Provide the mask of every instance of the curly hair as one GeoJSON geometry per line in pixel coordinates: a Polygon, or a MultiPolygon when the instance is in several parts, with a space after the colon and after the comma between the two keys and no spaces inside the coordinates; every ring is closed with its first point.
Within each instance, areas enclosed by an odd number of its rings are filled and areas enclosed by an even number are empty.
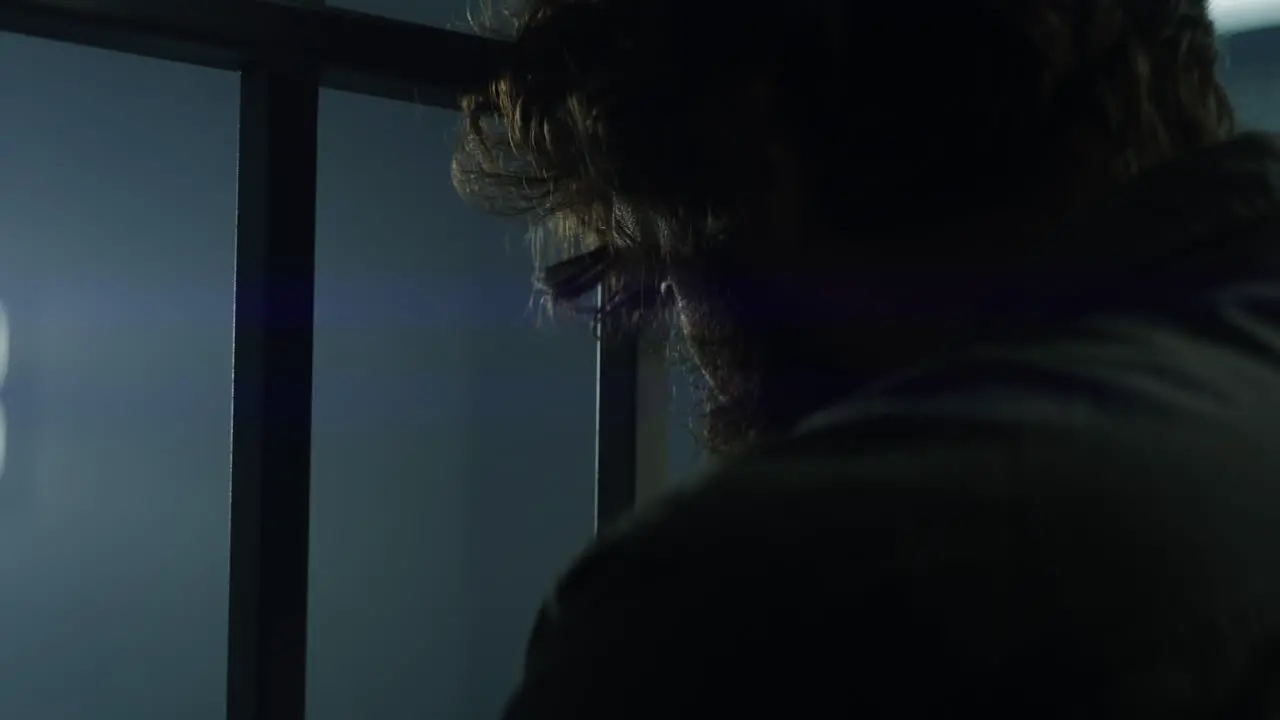
{"type": "MultiPolygon", "coordinates": [[[[510,40],[501,70],[485,91],[463,98],[464,126],[452,170],[458,192],[493,213],[531,216],[539,288],[552,303],[594,312],[597,326],[630,328],[664,306],[663,286],[673,259],[734,243],[734,195],[759,169],[750,162],[758,150],[733,145],[755,141],[760,123],[783,130],[803,160],[807,194],[820,197],[849,232],[840,242],[856,243],[859,228],[919,215],[921,206],[933,209],[932,223],[959,216],[993,196],[1013,204],[1053,183],[1071,167],[1070,135],[1084,131],[1102,145],[1108,172],[1117,183],[1186,150],[1223,139],[1234,131],[1233,112],[1217,77],[1215,31],[1204,0],[960,0],[931,4],[925,16],[917,3],[799,0],[783,5],[720,0],[529,0],[487,18],[487,33],[510,40]],[[601,305],[578,302],[600,285],[608,290],[601,305]],[[768,91],[767,118],[746,97],[768,91]]],[[[772,248],[781,259],[793,248],[772,248]]]]}
{"type": "MultiPolygon", "coordinates": [[[[485,20],[487,33],[513,41],[507,63],[485,92],[463,98],[465,124],[452,172],[458,192],[496,214],[529,215],[561,251],[586,251],[571,263],[550,267],[543,286],[555,301],[572,302],[612,275],[629,288],[635,270],[660,279],[662,254],[714,224],[716,168],[709,165],[703,119],[755,70],[794,78],[792,124],[830,159],[857,157],[861,162],[839,171],[881,175],[881,193],[896,189],[884,172],[918,157],[955,165],[972,160],[1004,170],[993,179],[1011,189],[1025,186],[1023,147],[1080,123],[1092,123],[1111,141],[1117,173],[1128,177],[1181,151],[1229,135],[1235,122],[1224,90],[1216,80],[1217,54],[1214,29],[1203,0],[975,0],[937,4],[932,21],[905,3],[874,3],[879,8],[855,10],[847,0],[796,3],[787,13],[770,4],[657,0],[531,0],[485,20]],[[948,131],[914,136],[930,106],[946,106],[948,131]],[[860,107],[840,104],[856,96],[873,105],[860,107]],[[895,43],[915,58],[892,58],[895,43]],[[885,70],[871,63],[916,63],[885,70]]],[[[618,302],[610,310],[636,309],[618,302]]],[[[944,178],[935,186],[954,191],[944,178]]]]}

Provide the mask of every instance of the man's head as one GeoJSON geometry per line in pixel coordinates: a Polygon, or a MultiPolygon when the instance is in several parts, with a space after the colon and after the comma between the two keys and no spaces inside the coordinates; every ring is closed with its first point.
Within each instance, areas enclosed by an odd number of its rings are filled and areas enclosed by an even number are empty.
{"type": "Polygon", "coordinates": [[[1045,229],[1066,212],[1167,159],[1223,139],[1234,131],[1231,109],[1214,73],[1218,55],[1204,0],[955,0],[933,3],[796,0],[782,5],[711,0],[528,0],[512,12],[505,34],[513,41],[502,72],[487,92],[464,100],[466,123],[453,174],[459,191],[498,212],[532,215],[554,259],[585,253],[549,267],[543,283],[555,301],[573,303],[602,282],[615,300],[602,312],[628,322],[673,307],[688,356],[703,375],[708,450],[723,453],[771,437],[879,374],[962,337],[966,329],[947,319],[949,273],[970,267],[989,270],[1036,257],[1045,229]]]}

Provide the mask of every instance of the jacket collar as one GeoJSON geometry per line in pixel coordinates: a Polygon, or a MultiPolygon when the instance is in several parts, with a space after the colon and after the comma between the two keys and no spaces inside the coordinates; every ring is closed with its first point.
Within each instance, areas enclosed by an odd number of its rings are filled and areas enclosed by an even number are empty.
{"type": "MultiPolygon", "coordinates": [[[[1147,173],[1088,210],[1072,216],[1046,238],[1042,269],[990,282],[988,301],[974,308],[967,322],[977,343],[1032,340],[1077,317],[1116,311],[1161,312],[1178,303],[1194,302],[1199,291],[1241,280],[1280,282],[1280,135],[1246,133],[1226,142],[1186,156],[1147,173]]],[[[802,434],[849,418],[866,399],[891,395],[902,380],[917,375],[924,366],[915,366],[875,381],[850,398],[815,415],[798,426],[802,434]]]]}

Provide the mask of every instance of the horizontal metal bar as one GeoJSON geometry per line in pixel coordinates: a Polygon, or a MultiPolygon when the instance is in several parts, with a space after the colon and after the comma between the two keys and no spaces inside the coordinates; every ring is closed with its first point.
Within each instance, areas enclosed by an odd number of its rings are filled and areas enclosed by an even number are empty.
{"type": "Polygon", "coordinates": [[[1229,34],[1219,40],[1226,67],[1229,71],[1240,67],[1261,69],[1274,67],[1277,47],[1280,47],[1280,26],[1276,26],[1229,34]]]}
{"type": "Polygon", "coordinates": [[[506,45],[486,38],[344,10],[311,8],[247,0],[3,0],[0,4],[0,30],[228,70],[242,70],[252,64],[273,61],[296,65],[306,62],[318,68],[322,87],[444,107],[455,107],[461,93],[484,86],[506,45]]]}

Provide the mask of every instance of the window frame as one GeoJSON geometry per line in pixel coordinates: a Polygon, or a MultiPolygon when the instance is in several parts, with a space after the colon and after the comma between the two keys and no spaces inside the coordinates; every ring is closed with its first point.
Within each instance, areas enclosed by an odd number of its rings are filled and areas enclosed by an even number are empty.
{"type": "MultiPolygon", "coordinates": [[[[260,0],[7,0],[0,4],[0,31],[238,72],[241,80],[235,291],[227,700],[227,720],[305,720],[315,262],[316,163],[319,89],[325,88],[443,108],[457,108],[460,95],[485,84],[504,53],[503,42],[311,3],[283,4],[260,0]]],[[[596,526],[620,517],[666,482],[665,458],[667,375],[659,345],[619,333],[604,333],[597,349],[596,526]]]]}

